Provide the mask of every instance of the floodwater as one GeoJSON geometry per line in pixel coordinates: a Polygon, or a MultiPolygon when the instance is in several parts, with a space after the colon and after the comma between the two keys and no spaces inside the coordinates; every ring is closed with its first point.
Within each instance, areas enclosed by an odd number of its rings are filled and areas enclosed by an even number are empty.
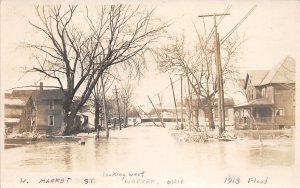
{"type": "Polygon", "coordinates": [[[49,173],[66,172],[98,172],[103,175],[106,173],[116,172],[135,171],[145,171],[150,175],[162,178],[175,177],[187,177],[196,176],[206,171],[221,170],[248,169],[265,169],[285,167],[291,167],[295,164],[294,145],[294,139],[287,138],[263,140],[263,147],[258,140],[239,140],[231,142],[221,142],[217,141],[205,143],[187,143],[179,142],[171,136],[167,129],[159,127],[132,127],[121,130],[110,131],[110,139],[102,138],[96,140],[91,137],[87,137],[81,138],[86,141],[86,145],[80,145],[77,141],[67,140],[38,142],[20,147],[5,149],[3,155],[3,170],[8,173],[19,172],[49,173]]]}

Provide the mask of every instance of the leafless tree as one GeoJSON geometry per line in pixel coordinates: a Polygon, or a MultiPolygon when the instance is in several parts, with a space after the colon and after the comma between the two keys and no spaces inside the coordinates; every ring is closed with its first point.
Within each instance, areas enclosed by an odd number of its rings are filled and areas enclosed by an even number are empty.
{"type": "Polygon", "coordinates": [[[124,126],[128,125],[127,124],[128,116],[128,111],[132,101],[133,91],[134,88],[130,82],[130,76],[125,82],[121,84],[121,93],[122,101],[124,109],[123,108],[124,120],[124,126]]]}
{"type": "Polygon", "coordinates": [[[39,23],[30,23],[46,40],[25,45],[34,51],[38,64],[27,72],[38,72],[48,78],[56,80],[61,90],[64,94],[63,106],[65,118],[64,119],[65,125],[62,129],[62,134],[66,135],[70,134],[74,119],[79,109],[83,106],[90,96],[99,79],[105,70],[114,65],[119,64],[126,64],[130,66],[140,67],[144,62],[144,54],[149,48],[152,43],[156,42],[159,37],[161,37],[167,25],[154,18],[153,14],[154,10],[143,9],[139,6],[131,6],[117,5],[97,7],[97,12],[90,11],[88,7],[85,8],[72,5],[65,7],[59,5],[57,6],[36,6],[35,8],[39,23]],[[71,104],[75,95],[80,95],[80,100],[73,108],[71,104]],[[79,15],[83,12],[84,15],[79,15]]]}
{"type": "MultiPolygon", "coordinates": [[[[213,115],[214,103],[214,97],[217,91],[216,82],[215,60],[214,55],[214,45],[210,39],[211,37],[206,35],[206,29],[204,23],[204,34],[201,34],[196,28],[195,37],[198,38],[192,48],[190,41],[188,44],[183,33],[180,37],[176,37],[170,44],[157,50],[155,54],[155,57],[158,63],[160,69],[164,72],[178,73],[179,72],[183,74],[187,79],[189,87],[191,86],[192,91],[188,99],[190,114],[191,112],[191,107],[193,104],[191,96],[193,92],[197,98],[195,117],[196,125],[198,125],[198,116],[200,107],[205,110],[206,115],[207,113],[210,128],[214,129],[215,127],[213,115]]],[[[234,64],[234,61],[238,50],[243,41],[236,36],[225,41],[222,47],[223,80],[225,85],[226,82],[232,81],[236,78],[236,74],[238,70],[234,64]]]]}
{"type": "Polygon", "coordinates": [[[93,113],[95,118],[94,121],[95,128],[97,132],[97,137],[99,134],[100,129],[102,126],[102,119],[104,120],[104,124],[106,131],[106,136],[109,137],[109,131],[107,122],[107,118],[108,116],[106,110],[106,103],[105,96],[107,92],[111,87],[117,78],[118,79],[110,68],[103,73],[102,77],[100,77],[100,83],[98,82],[95,86],[91,95],[91,101],[93,102],[94,106],[92,110],[93,113]],[[101,119],[99,118],[102,117],[101,119]]]}

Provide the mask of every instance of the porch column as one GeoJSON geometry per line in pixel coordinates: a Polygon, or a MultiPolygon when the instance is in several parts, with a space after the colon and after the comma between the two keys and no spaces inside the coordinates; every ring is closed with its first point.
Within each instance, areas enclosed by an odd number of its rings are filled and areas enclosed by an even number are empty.
{"type": "Polygon", "coordinates": [[[249,115],[250,121],[249,121],[251,129],[255,129],[253,127],[253,122],[255,117],[253,117],[253,107],[250,107],[250,110],[249,115]]]}
{"type": "Polygon", "coordinates": [[[272,115],[272,123],[275,123],[275,109],[271,107],[272,115]]]}

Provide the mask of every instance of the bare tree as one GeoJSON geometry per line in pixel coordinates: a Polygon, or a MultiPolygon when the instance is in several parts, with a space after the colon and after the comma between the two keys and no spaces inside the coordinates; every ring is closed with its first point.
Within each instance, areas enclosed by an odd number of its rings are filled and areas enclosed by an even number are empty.
{"type": "MultiPolygon", "coordinates": [[[[210,41],[210,36],[207,36],[205,31],[202,35],[197,29],[195,35],[198,39],[194,46],[190,47],[191,43],[187,44],[184,34],[172,40],[171,44],[161,48],[156,51],[155,56],[160,69],[164,72],[168,71],[172,73],[176,72],[180,72],[187,78],[188,84],[192,89],[193,93],[196,95],[197,101],[195,111],[196,125],[198,125],[198,116],[200,107],[205,110],[205,114],[207,114],[210,128],[213,129],[215,128],[213,113],[214,105],[214,97],[217,91],[216,82],[216,78],[214,48],[213,44],[210,41]]],[[[236,38],[231,38],[225,41],[222,49],[223,59],[223,68],[224,84],[235,79],[237,73],[237,69],[233,61],[242,42],[239,38],[235,37],[236,38]]],[[[190,95],[188,99],[190,114],[193,103],[190,95]]]]}
{"type": "Polygon", "coordinates": [[[105,96],[107,92],[111,87],[117,78],[118,79],[112,72],[110,68],[104,72],[102,77],[100,77],[100,83],[98,82],[95,86],[93,91],[91,95],[91,99],[94,105],[94,109],[91,111],[93,112],[95,117],[94,122],[95,128],[97,132],[97,136],[99,136],[99,132],[102,126],[102,120],[104,120],[104,124],[106,131],[106,136],[109,137],[109,131],[107,122],[107,118],[108,116],[106,110],[106,103],[105,96]]]}
{"type": "Polygon", "coordinates": [[[127,6],[121,5],[103,6],[99,8],[94,19],[87,6],[83,11],[78,10],[78,6],[71,5],[64,7],[60,6],[41,7],[36,5],[35,9],[40,23],[30,23],[46,40],[32,44],[25,45],[37,52],[35,56],[39,64],[28,71],[31,72],[38,72],[49,78],[56,80],[60,89],[64,95],[63,105],[65,118],[64,117],[65,126],[62,127],[62,134],[66,135],[70,134],[74,119],[78,111],[87,101],[103,72],[113,65],[123,63],[132,66],[138,67],[144,63],[144,52],[149,49],[151,43],[155,42],[162,34],[167,26],[153,17],[154,10],[143,10],[138,6],[127,6]],[[72,102],[75,95],[79,95],[81,100],[72,108],[72,102]],[[84,20],[77,24],[81,17],[80,12],[85,12],[84,20]]]}
{"type": "Polygon", "coordinates": [[[122,101],[124,109],[123,108],[124,120],[124,125],[126,128],[128,121],[127,123],[128,117],[128,111],[131,104],[132,97],[133,93],[133,90],[134,88],[130,82],[130,77],[122,84],[121,89],[121,96],[123,100],[122,101]]]}

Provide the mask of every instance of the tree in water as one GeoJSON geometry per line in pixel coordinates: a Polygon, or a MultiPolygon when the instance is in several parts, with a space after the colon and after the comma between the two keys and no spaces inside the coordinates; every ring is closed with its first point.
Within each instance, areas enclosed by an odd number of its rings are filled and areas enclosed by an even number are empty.
{"type": "Polygon", "coordinates": [[[27,69],[27,72],[39,72],[43,77],[55,80],[59,88],[63,92],[64,126],[62,126],[61,134],[65,135],[69,135],[77,113],[83,106],[89,98],[100,78],[107,69],[112,66],[118,64],[126,64],[132,66],[139,66],[144,63],[144,58],[145,51],[151,47],[151,44],[157,41],[162,36],[167,25],[163,23],[158,19],[154,18],[154,10],[143,9],[139,6],[131,6],[119,5],[103,6],[95,8],[72,5],[64,6],[59,5],[55,6],[36,6],[35,9],[38,20],[38,23],[29,22],[32,27],[38,31],[37,35],[44,39],[43,40],[25,44],[25,47],[30,48],[33,52],[36,59],[37,65],[27,69]],[[74,105],[73,102],[75,95],[79,97],[78,103],[74,105]]]}

